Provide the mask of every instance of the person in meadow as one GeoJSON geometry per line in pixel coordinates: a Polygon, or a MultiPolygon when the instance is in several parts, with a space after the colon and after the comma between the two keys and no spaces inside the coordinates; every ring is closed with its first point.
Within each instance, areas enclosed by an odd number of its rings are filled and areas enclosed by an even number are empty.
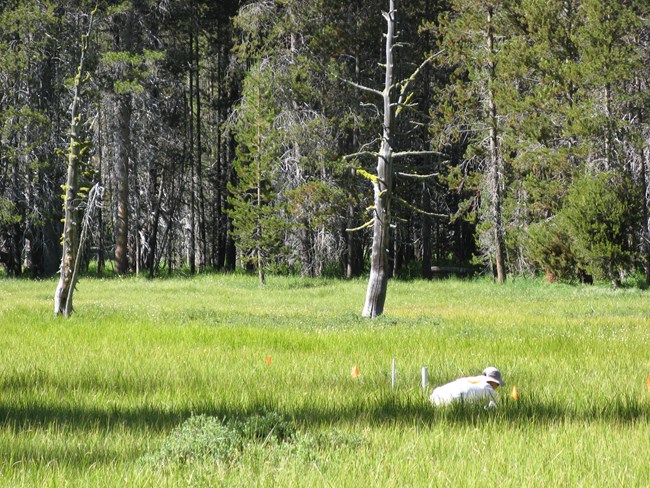
{"type": "Polygon", "coordinates": [[[488,407],[496,406],[496,391],[499,386],[505,385],[501,373],[496,367],[488,367],[478,376],[463,377],[434,389],[430,397],[431,402],[437,406],[450,404],[456,402],[471,402],[488,401],[488,407]]]}

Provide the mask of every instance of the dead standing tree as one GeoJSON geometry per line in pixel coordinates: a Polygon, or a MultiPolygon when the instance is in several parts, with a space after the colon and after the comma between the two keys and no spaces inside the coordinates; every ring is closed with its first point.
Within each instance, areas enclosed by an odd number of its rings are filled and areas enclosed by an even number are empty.
{"type": "Polygon", "coordinates": [[[69,317],[72,312],[72,297],[77,276],[76,271],[78,264],[79,242],[78,215],[78,201],[81,195],[81,190],[78,185],[80,166],[80,160],[88,146],[81,139],[81,117],[79,113],[80,109],[81,89],[84,82],[85,56],[87,52],[93,22],[94,10],[89,19],[88,29],[81,39],[81,49],[78,69],[74,80],[72,104],[71,103],[70,143],[67,155],[68,163],[66,182],[64,186],[64,227],[62,239],[62,256],[60,268],[60,278],[54,296],[54,314],[69,317]]]}
{"type": "Polygon", "coordinates": [[[403,109],[408,106],[411,94],[410,86],[418,74],[436,55],[429,57],[406,79],[398,83],[393,83],[394,49],[400,45],[396,41],[396,25],[397,11],[395,6],[396,0],[389,0],[389,10],[382,13],[387,23],[385,38],[385,54],[384,87],[382,91],[347,81],[352,86],[380,97],[383,103],[378,109],[383,116],[381,142],[379,152],[362,151],[345,157],[350,160],[365,155],[377,156],[376,174],[371,174],[361,170],[357,171],[372,182],[374,193],[374,204],[372,208],[372,219],[353,231],[372,226],[373,234],[371,253],[371,267],[362,316],[374,318],[383,313],[387,290],[387,284],[390,273],[388,258],[388,250],[390,246],[391,206],[394,170],[393,161],[401,157],[421,155],[436,155],[440,153],[429,151],[413,151],[395,152],[393,148],[393,126],[403,109]]]}

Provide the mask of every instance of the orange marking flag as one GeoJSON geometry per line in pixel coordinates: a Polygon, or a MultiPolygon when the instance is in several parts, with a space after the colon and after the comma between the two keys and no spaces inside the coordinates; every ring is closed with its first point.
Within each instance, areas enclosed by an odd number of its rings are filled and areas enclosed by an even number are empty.
{"type": "Polygon", "coordinates": [[[353,378],[357,378],[359,375],[360,374],[358,366],[355,366],[352,368],[351,375],[353,378]]]}
{"type": "Polygon", "coordinates": [[[271,365],[272,364],[272,360],[271,356],[267,356],[266,359],[266,363],[267,365],[271,365]]]}
{"type": "Polygon", "coordinates": [[[511,394],[511,396],[514,400],[518,400],[519,399],[519,395],[516,386],[513,386],[511,394]]]}

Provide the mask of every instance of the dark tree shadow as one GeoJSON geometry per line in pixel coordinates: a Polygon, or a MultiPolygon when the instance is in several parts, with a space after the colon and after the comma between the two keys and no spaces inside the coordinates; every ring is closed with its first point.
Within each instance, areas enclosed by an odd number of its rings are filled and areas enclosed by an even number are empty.
{"type": "Polygon", "coordinates": [[[605,403],[594,403],[584,406],[565,405],[556,401],[505,401],[496,408],[490,408],[477,404],[456,404],[445,407],[434,407],[425,400],[389,395],[370,402],[342,404],[329,407],[302,405],[289,408],[281,408],[273,401],[260,401],[241,408],[204,403],[195,403],[192,407],[170,408],[154,405],[127,407],[87,408],[45,405],[22,406],[18,408],[0,402],[0,418],[4,419],[4,426],[18,430],[55,424],[72,430],[111,429],[117,426],[151,432],[169,430],[193,415],[206,415],[226,419],[236,419],[275,411],[307,428],[317,428],[324,426],[359,424],[375,425],[388,424],[412,425],[416,423],[425,425],[443,422],[474,425],[490,422],[506,424],[534,423],[542,425],[568,421],[588,422],[607,422],[617,424],[633,423],[642,420],[650,420],[650,402],[640,401],[635,398],[613,398],[605,403]]]}
{"type": "Polygon", "coordinates": [[[132,462],[143,456],[147,438],[157,434],[165,436],[192,416],[205,415],[224,420],[243,420],[251,416],[275,413],[293,422],[303,431],[315,431],[340,427],[361,429],[365,426],[400,425],[406,427],[416,425],[424,427],[442,424],[452,427],[457,426],[515,428],[520,425],[544,427],[568,422],[593,423],[632,424],[650,419],[650,402],[629,398],[615,398],[603,404],[594,403],[588,406],[576,407],[555,402],[517,401],[504,401],[498,408],[485,408],[481,405],[459,404],[441,408],[433,406],[421,397],[393,395],[386,395],[365,403],[351,403],[329,407],[302,405],[282,409],[275,401],[260,401],[242,409],[207,403],[197,404],[190,408],[169,408],[156,406],[89,408],[37,405],[25,406],[18,408],[0,402],[0,418],[4,419],[4,428],[16,432],[54,427],[81,433],[127,429],[143,437],[142,450],[135,446],[129,450],[107,445],[87,449],[83,445],[43,447],[39,444],[22,443],[15,448],[0,449],[0,459],[9,462],[43,463],[58,461],[83,469],[94,464],[109,464],[117,460],[132,462]]]}

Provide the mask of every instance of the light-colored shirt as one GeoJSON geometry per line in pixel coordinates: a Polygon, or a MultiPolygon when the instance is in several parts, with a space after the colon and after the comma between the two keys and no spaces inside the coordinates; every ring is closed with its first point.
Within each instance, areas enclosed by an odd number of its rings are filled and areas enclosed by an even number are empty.
{"type": "Polygon", "coordinates": [[[486,381],[486,377],[481,376],[475,377],[465,377],[435,388],[430,397],[431,402],[435,405],[447,405],[456,402],[475,402],[483,400],[489,401],[489,406],[495,406],[496,392],[494,388],[486,381]]]}

